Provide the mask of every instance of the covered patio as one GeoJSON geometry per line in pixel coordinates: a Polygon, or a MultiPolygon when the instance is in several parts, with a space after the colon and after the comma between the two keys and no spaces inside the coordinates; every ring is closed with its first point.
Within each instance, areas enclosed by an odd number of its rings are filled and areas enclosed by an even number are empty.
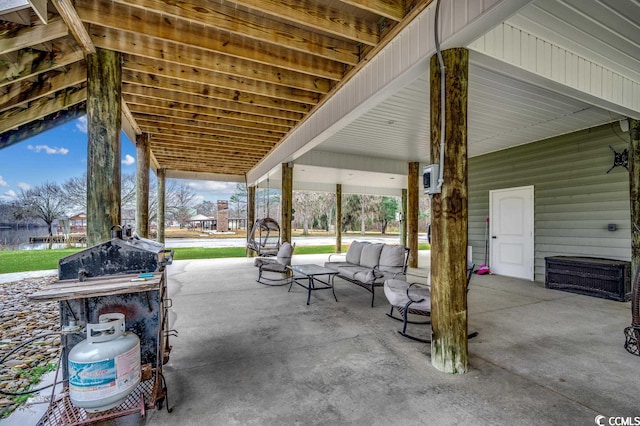
{"type": "MultiPolygon", "coordinates": [[[[169,389],[170,414],[164,409],[151,412],[145,422],[150,425],[197,424],[416,424],[593,424],[595,416],[639,416],[640,383],[637,373],[639,359],[626,352],[622,330],[629,324],[630,304],[545,289],[544,284],[499,276],[472,276],[469,294],[469,329],[479,331],[479,336],[469,341],[470,371],[464,376],[443,374],[430,365],[430,346],[403,338],[396,331],[401,324],[387,317],[388,306],[381,292],[373,309],[364,290],[337,278],[336,285],[337,304],[329,292],[314,292],[309,306],[305,305],[306,295],[302,288],[270,287],[255,283],[256,272],[251,259],[239,258],[175,262],[169,269],[169,291],[177,317],[175,324],[180,336],[172,339],[173,351],[164,371],[169,389]]],[[[322,263],[326,255],[294,255],[293,263],[322,263]]],[[[429,251],[420,252],[420,265],[429,265],[429,251]]],[[[411,272],[424,276],[427,268],[411,272]]]]}

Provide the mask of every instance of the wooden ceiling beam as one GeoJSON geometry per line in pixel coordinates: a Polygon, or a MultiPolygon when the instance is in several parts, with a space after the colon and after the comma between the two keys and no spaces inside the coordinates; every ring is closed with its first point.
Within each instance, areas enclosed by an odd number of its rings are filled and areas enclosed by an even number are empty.
{"type": "Polygon", "coordinates": [[[331,8],[310,0],[234,0],[235,3],[245,6],[256,11],[262,12],[303,26],[331,34],[357,42],[373,46],[379,42],[377,22],[368,22],[340,10],[331,8]]]}
{"type": "MultiPolygon", "coordinates": [[[[149,132],[153,141],[156,140],[164,140],[176,146],[182,146],[186,148],[193,146],[201,146],[205,147],[216,146],[229,146],[228,141],[209,135],[202,135],[171,129],[159,129],[163,131],[155,132],[149,132]]],[[[265,142],[252,142],[233,140],[233,147],[254,150],[258,152],[267,152],[273,148],[276,144],[265,142]]]]}
{"type": "Polygon", "coordinates": [[[67,67],[65,70],[56,70],[45,73],[39,74],[37,81],[21,81],[6,86],[6,93],[0,95],[0,113],[15,107],[35,100],[71,86],[76,86],[86,81],[86,65],[82,62],[77,62],[67,67]]]}
{"type": "MultiPolygon", "coordinates": [[[[323,94],[328,92],[333,84],[330,80],[271,66],[257,63],[201,49],[130,33],[123,33],[113,29],[91,26],[90,30],[95,46],[125,53],[124,59],[125,63],[138,61],[138,57],[177,64],[250,79],[323,94]]],[[[152,72],[153,68],[146,71],[152,72]]]]}
{"type": "Polygon", "coordinates": [[[233,156],[237,160],[241,160],[243,161],[250,160],[254,161],[261,158],[263,154],[250,153],[247,151],[230,149],[204,148],[194,148],[190,150],[187,150],[159,144],[153,144],[151,148],[158,155],[181,155],[193,158],[209,161],[220,161],[220,155],[233,156]]]}
{"type": "Polygon", "coordinates": [[[86,29],[80,19],[75,8],[70,0],[54,0],[52,3],[66,24],[76,40],[86,54],[92,54],[96,52],[95,47],[86,29]]]}
{"type": "Polygon", "coordinates": [[[83,22],[160,39],[167,40],[187,46],[195,47],[223,54],[314,76],[339,81],[344,74],[344,64],[277,46],[267,46],[230,33],[218,31],[185,21],[134,8],[119,5],[103,0],[78,0],[76,7],[83,22]]]}
{"type": "Polygon", "coordinates": [[[263,107],[250,105],[233,101],[229,101],[212,99],[204,95],[186,94],[163,89],[135,85],[127,83],[123,83],[122,90],[123,94],[144,96],[169,101],[174,101],[184,103],[216,108],[223,110],[244,113],[288,120],[300,120],[303,116],[303,114],[263,107]]]}
{"type": "Polygon", "coordinates": [[[55,112],[46,116],[42,119],[27,123],[13,130],[0,133],[0,150],[14,144],[20,142],[44,132],[76,119],[86,114],[86,102],[81,102],[66,109],[55,112]]]}
{"type": "Polygon", "coordinates": [[[232,127],[248,133],[266,132],[283,137],[289,129],[284,127],[281,128],[270,125],[248,121],[244,121],[196,113],[192,113],[174,109],[143,105],[136,104],[132,103],[129,108],[132,112],[139,116],[141,114],[152,116],[161,117],[168,119],[195,120],[202,122],[232,127]]]}
{"type": "Polygon", "coordinates": [[[364,9],[381,16],[398,22],[405,17],[404,0],[339,0],[342,2],[359,8],[364,9]]]}
{"type": "Polygon", "coordinates": [[[123,83],[125,84],[156,88],[191,95],[202,95],[212,99],[216,99],[233,102],[270,108],[303,114],[307,114],[311,110],[312,105],[269,97],[251,94],[235,90],[231,90],[195,82],[180,80],[157,75],[151,75],[123,69],[122,76],[123,83]]]}
{"type": "Polygon", "coordinates": [[[47,25],[41,23],[28,27],[23,27],[15,31],[0,31],[0,55],[30,47],[34,45],[53,40],[66,36],[69,31],[65,23],[61,18],[57,17],[50,20],[47,25]]]}
{"type": "Polygon", "coordinates": [[[67,37],[52,42],[53,49],[48,52],[36,50],[29,48],[22,49],[12,54],[14,57],[10,58],[6,55],[0,56],[0,88],[12,83],[31,78],[45,72],[71,64],[84,59],[84,54],[75,44],[71,38],[67,37]]]}
{"type": "Polygon", "coordinates": [[[222,124],[217,122],[202,120],[195,120],[188,118],[179,118],[175,116],[169,117],[138,113],[135,118],[140,122],[144,121],[147,125],[154,122],[161,123],[167,123],[174,124],[178,126],[186,126],[198,129],[203,129],[208,131],[212,130],[216,132],[225,132],[219,134],[229,136],[238,135],[245,139],[270,141],[276,144],[284,135],[284,133],[274,132],[268,129],[253,129],[222,124]]]}
{"type": "Polygon", "coordinates": [[[177,138],[174,136],[167,136],[160,134],[152,136],[152,147],[154,146],[177,149],[187,153],[192,149],[214,150],[243,153],[253,156],[261,157],[269,152],[271,148],[254,147],[241,145],[237,145],[231,146],[227,144],[221,144],[214,140],[207,142],[203,140],[195,142],[187,138],[177,138]]]}
{"type": "Polygon", "coordinates": [[[46,97],[40,98],[30,103],[28,108],[17,107],[0,114],[0,134],[4,132],[43,118],[50,114],[53,114],[59,111],[70,107],[86,100],[86,87],[80,89],[74,88],[65,89],[59,92],[51,99],[46,97]]]}
{"type": "Polygon", "coordinates": [[[204,106],[189,104],[188,103],[131,94],[124,94],[124,97],[131,109],[142,107],[156,107],[173,110],[196,115],[204,115],[243,122],[247,125],[255,124],[273,126],[274,130],[287,132],[295,125],[296,121],[294,120],[281,119],[221,109],[215,105],[209,106],[204,106]]]}
{"type": "Polygon", "coordinates": [[[237,175],[242,176],[252,168],[257,163],[239,163],[236,165],[225,165],[227,164],[213,161],[209,163],[201,163],[186,162],[180,159],[166,158],[167,159],[158,157],[158,163],[161,168],[165,168],[169,170],[178,170],[182,172],[209,173],[215,173],[225,175],[237,175]]]}
{"type": "Polygon", "coordinates": [[[313,105],[317,104],[320,98],[319,93],[282,86],[278,84],[267,83],[244,77],[223,74],[203,69],[161,61],[138,57],[135,62],[125,60],[123,64],[123,70],[139,74],[150,74],[192,83],[198,83],[230,90],[236,90],[247,93],[313,105]]]}
{"type": "MultiPolygon", "coordinates": [[[[352,65],[356,65],[359,60],[359,50],[357,44],[353,42],[312,32],[308,30],[255,15],[236,8],[219,3],[213,3],[208,0],[187,0],[179,2],[167,0],[113,0],[118,3],[208,26],[263,42],[279,45],[296,51],[313,54],[327,59],[352,65]]],[[[403,0],[395,0],[401,4],[403,0]]],[[[373,3],[385,3],[383,2],[373,1],[373,3]]]]}
{"type": "Polygon", "coordinates": [[[140,116],[136,116],[136,120],[142,129],[152,133],[164,130],[173,130],[193,133],[199,135],[205,135],[229,138],[240,141],[246,141],[250,143],[257,143],[268,142],[275,145],[279,140],[278,138],[265,136],[260,136],[243,133],[236,131],[230,131],[226,129],[222,129],[209,125],[205,126],[204,123],[199,123],[195,122],[191,124],[185,124],[184,122],[154,120],[148,120],[140,116]],[[155,130],[152,132],[151,129],[155,130]]]}
{"type": "Polygon", "coordinates": [[[184,126],[171,126],[161,122],[155,123],[141,123],[141,127],[144,132],[161,137],[165,137],[169,136],[174,137],[191,138],[192,141],[200,140],[207,143],[224,144],[243,146],[254,149],[261,148],[269,149],[276,145],[276,142],[265,140],[246,139],[235,135],[229,136],[219,135],[209,132],[201,132],[195,131],[191,128],[184,126]]]}

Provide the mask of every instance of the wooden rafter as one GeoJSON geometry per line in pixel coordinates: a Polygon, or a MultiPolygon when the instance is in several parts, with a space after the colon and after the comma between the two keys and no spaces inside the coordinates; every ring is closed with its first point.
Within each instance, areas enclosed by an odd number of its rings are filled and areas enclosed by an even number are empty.
{"type": "Polygon", "coordinates": [[[232,101],[245,104],[272,108],[304,114],[308,113],[311,109],[311,105],[304,103],[291,101],[274,97],[268,97],[220,87],[189,81],[180,80],[157,75],[151,76],[148,74],[124,70],[122,80],[129,85],[134,85],[142,87],[157,88],[169,91],[175,92],[178,97],[183,94],[203,95],[212,98],[221,100],[232,101]]]}
{"type": "Polygon", "coordinates": [[[64,21],[60,17],[52,19],[47,25],[41,23],[31,26],[27,26],[16,31],[0,31],[0,54],[4,54],[33,46],[37,44],[57,39],[68,35],[68,29],[64,21]]]}
{"type": "Polygon", "coordinates": [[[359,60],[359,51],[357,43],[337,38],[315,33],[305,29],[264,18],[223,4],[213,3],[207,0],[194,0],[177,2],[165,0],[118,0],[114,2],[126,5],[208,26],[253,39],[259,42],[268,43],[301,52],[310,53],[327,59],[352,65],[356,65],[359,60]]]}
{"type": "Polygon", "coordinates": [[[405,17],[404,0],[339,0],[344,3],[356,6],[366,10],[368,10],[381,16],[397,21],[401,21],[405,17]]]}
{"type": "Polygon", "coordinates": [[[272,46],[249,41],[243,37],[228,33],[214,31],[213,29],[181,20],[104,1],[79,0],[76,6],[81,19],[85,22],[121,31],[139,34],[158,39],[168,40],[177,43],[256,62],[327,79],[341,80],[344,70],[343,65],[336,61],[330,61],[305,53],[293,51],[276,45],[272,46]]]}
{"type": "Polygon", "coordinates": [[[57,93],[51,98],[46,97],[40,98],[32,102],[25,108],[20,107],[12,109],[0,114],[0,133],[11,130],[36,120],[42,119],[48,115],[70,107],[86,100],[86,87],[80,88],[67,88],[57,93]]]}
{"type": "MultiPolygon", "coordinates": [[[[158,76],[179,80],[183,82],[199,83],[209,86],[232,90],[237,90],[253,94],[291,101],[315,105],[320,99],[320,93],[283,86],[279,84],[267,83],[249,78],[217,73],[209,70],[181,65],[163,61],[153,60],[138,57],[136,61],[125,61],[123,66],[132,79],[145,78],[154,78],[158,76]],[[155,77],[146,77],[151,75],[155,77]]],[[[145,83],[138,80],[141,85],[145,83]]]]}
{"type": "Polygon", "coordinates": [[[0,94],[0,113],[15,107],[35,100],[71,86],[76,86],[82,83],[86,80],[86,65],[82,62],[77,62],[65,68],[52,71],[39,75],[36,81],[25,80],[8,85],[4,94],[0,94]]]}
{"type": "Polygon", "coordinates": [[[236,0],[235,3],[248,7],[254,10],[296,23],[312,29],[329,33],[361,43],[373,46],[377,44],[379,40],[377,29],[375,22],[368,22],[336,9],[329,8],[319,3],[308,0],[236,0]]]}
{"type": "Polygon", "coordinates": [[[82,50],[76,46],[70,38],[66,37],[52,41],[52,49],[48,51],[36,50],[29,48],[25,48],[11,54],[14,58],[9,58],[9,55],[0,55],[0,88],[12,83],[33,77],[50,71],[82,60],[84,57],[82,50]]]}
{"type": "Polygon", "coordinates": [[[0,21],[0,137],[15,139],[30,125],[35,129],[47,129],[37,121],[75,117],[85,110],[86,86],[85,56],[99,48],[122,53],[122,128],[132,141],[143,131],[150,134],[152,168],[164,168],[169,173],[232,176],[242,175],[263,160],[274,148],[322,105],[431,0],[196,0],[55,0],[49,10],[49,25],[44,26],[32,15],[17,16],[15,22],[0,21]]]}

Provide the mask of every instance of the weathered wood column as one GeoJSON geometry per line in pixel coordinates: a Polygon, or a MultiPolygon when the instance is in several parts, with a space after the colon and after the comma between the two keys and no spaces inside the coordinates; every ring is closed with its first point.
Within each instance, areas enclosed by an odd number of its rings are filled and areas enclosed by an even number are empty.
{"type": "Polygon", "coordinates": [[[87,175],[87,245],[91,246],[111,238],[111,227],[120,224],[121,220],[121,63],[122,54],[117,52],[97,48],[96,54],[87,54],[87,114],[88,136],[87,175]]]}
{"type": "Polygon", "coordinates": [[[407,225],[407,246],[410,250],[408,262],[408,266],[414,268],[418,267],[418,227],[419,205],[419,162],[410,162],[408,166],[408,173],[407,190],[408,194],[407,199],[406,221],[407,225]]]}
{"type": "Polygon", "coordinates": [[[640,326],[640,289],[636,285],[635,275],[640,262],[640,120],[629,119],[630,141],[628,162],[629,166],[630,200],[631,234],[632,281],[634,284],[632,291],[632,320],[631,324],[635,326],[640,326]]]}
{"type": "MultiPolygon", "coordinates": [[[[462,47],[441,52],[446,70],[445,83],[445,159],[442,165],[444,182],[441,193],[433,196],[431,203],[432,244],[431,249],[431,306],[432,328],[431,361],[435,368],[448,373],[461,374],[468,370],[467,306],[466,277],[467,231],[468,214],[467,209],[467,119],[468,51],[462,47]]],[[[441,86],[439,59],[435,55],[431,58],[430,71],[430,91],[431,137],[430,158],[436,163],[440,156],[441,86]]]]}
{"type": "Polygon", "coordinates": [[[342,184],[336,184],[336,230],[336,253],[341,253],[342,243],[342,184]]]}
{"type": "Polygon", "coordinates": [[[136,190],[136,232],[140,237],[149,238],[149,179],[150,157],[150,142],[148,133],[143,133],[136,136],[136,190]]]}
{"type": "MultiPolygon", "coordinates": [[[[248,244],[250,236],[251,231],[256,219],[255,208],[256,186],[247,186],[247,224],[246,228],[247,232],[247,244],[248,244]]],[[[247,257],[251,257],[255,256],[255,252],[247,248],[246,253],[247,257]]]]}
{"type": "Polygon", "coordinates": [[[292,210],[292,198],[293,176],[293,163],[282,163],[282,184],[281,189],[282,193],[281,198],[281,238],[282,242],[292,242],[292,230],[291,226],[292,210]]]}
{"type": "Polygon", "coordinates": [[[407,246],[407,189],[403,187],[401,198],[401,210],[402,220],[400,224],[400,244],[407,246]]]}
{"type": "Polygon", "coordinates": [[[157,171],[157,242],[164,244],[165,242],[165,223],[166,201],[166,197],[165,193],[166,189],[166,170],[163,168],[159,168],[157,171]]]}

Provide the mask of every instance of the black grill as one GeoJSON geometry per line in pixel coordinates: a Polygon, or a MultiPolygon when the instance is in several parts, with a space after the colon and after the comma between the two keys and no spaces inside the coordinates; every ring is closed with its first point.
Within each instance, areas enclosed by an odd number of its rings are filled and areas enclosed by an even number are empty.
{"type": "Polygon", "coordinates": [[[164,245],[155,241],[134,236],[121,238],[117,236],[111,239],[59,260],[58,275],[59,280],[76,279],[82,280],[89,278],[110,275],[156,272],[162,271],[164,267],[172,262],[172,251],[164,249],[164,245]]]}

